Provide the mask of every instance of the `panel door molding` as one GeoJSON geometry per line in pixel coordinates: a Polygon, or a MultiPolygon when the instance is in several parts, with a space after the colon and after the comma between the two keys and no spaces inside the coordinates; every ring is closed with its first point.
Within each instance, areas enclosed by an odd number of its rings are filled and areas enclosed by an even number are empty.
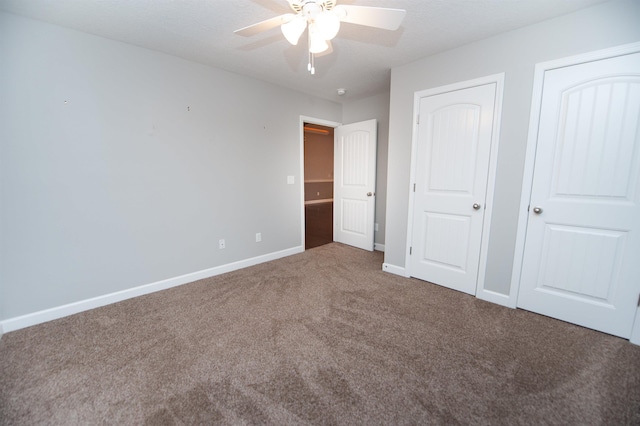
{"type": "Polygon", "coordinates": [[[515,306],[630,339],[640,290],[640,268],[637,261],[640,249],[640,43],[624,46],[536,65],[530,125],[510,297],[515,306]]]}
{"type": "Polygon", "coordinates": [[[335,128],[334,168],[334,241],[349,245],[370,251],[374,250],[375,183],[376,179],[377,120],[373,119],[341,126],[335,128]]]}
{"type": "Polygon", "coordinates": [[[414,105],[415,116],[407,242],[407,260],[405,269],[409,275],[504,304],[504,300],[484,290],[484,277],[493,199],[502,97],[503,74],[499,74],[416,93],[414,105]]]}

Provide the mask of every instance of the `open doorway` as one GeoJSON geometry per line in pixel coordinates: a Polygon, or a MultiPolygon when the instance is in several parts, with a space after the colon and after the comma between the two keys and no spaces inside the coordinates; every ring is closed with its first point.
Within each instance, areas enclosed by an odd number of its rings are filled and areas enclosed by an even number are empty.
{"type": "Polygon", "coordinates": [[[305,250],[333,242],[333,208],[334,162],[334,128],[330,127],[304,122],[303,129],[304,155],[304,185],[305,229],[305,250]]]}

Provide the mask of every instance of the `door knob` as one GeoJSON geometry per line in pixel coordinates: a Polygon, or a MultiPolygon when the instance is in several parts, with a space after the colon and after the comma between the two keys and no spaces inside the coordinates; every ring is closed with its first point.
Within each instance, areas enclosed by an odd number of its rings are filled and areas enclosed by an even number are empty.
{"type": "Polygon", "coordinates": [[[481,205],[477,203],[474,203],[472,207],[474,208],[472,209],[479,210],[481,207],[481,205]]]}
{"type": "Polygon", "coordinates": [[[544,210],[540,207],[537,206],[533,208],[533,212],[536,214],[541,214],[543,211],[544,210]]]}
{"type": "Polygon", "coordinates": [[[370,197],[374,194],[372,192],[368,192],[367,195],[369,197],[370,197]]]}

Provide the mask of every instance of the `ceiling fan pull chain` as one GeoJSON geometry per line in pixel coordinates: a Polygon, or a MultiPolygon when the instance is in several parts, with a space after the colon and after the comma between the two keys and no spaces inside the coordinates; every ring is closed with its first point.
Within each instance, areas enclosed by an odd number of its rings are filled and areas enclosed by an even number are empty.
{"type": "Polygon", "coordinates": [[[308,49],[309,55],[308,70],[312,76],[313,75],[315,74],[315,64],[314,55],[311,51],[310,41],[310,37],[309,36],[308,49]]]}
{"type": "Polygon", "coordinates": [[[312,59],[312,55],[310,49],[310,45],[309,47],[310,42],[308,40],[308,68],[307,66],[308,72],[311,72],[312,64],[311,65],[312,59]]]}

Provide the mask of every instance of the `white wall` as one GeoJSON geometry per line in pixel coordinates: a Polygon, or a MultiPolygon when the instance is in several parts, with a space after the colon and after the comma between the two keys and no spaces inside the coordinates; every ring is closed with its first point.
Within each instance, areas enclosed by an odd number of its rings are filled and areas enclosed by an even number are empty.
{"type": "Polygon", "coordinates": [[[299,125],[300,114],[334,121],[342,121],[342,106],[334,103],[160,53],[7,14],[0,14],[0,315],[3,320],[270,253],[301,246],[301,193],[299,125]],[[217,239],[225,237],[227,248],[219,251],[217,239]],[[295,185],[287,185],[287,175],[295,175],[295,185]],[[255,243],[255,232],[262,232],[262,243],[255,243]]]}
{"type": "Polygon", "coordinates": [[[623,0],[610,2],[438,54],[392,70],[391,88],[387,194],[385,262],[395,267],[405,268],[405,259],[409,188],[414,92],[498,73],[505,72],[505,90],[494,203],[485,285],[487,289],[503,294],[508,294],[512,267],[531,99],[534,67],[536,63],[640,40],[640,2],[623,0]]]}
{"type": "Polygon", "coordinates": [[[389,134],[389,92],[385,92],[369,97],[353,101],[348,101],[343,104],[343,124],[350,124],[355,122],[373,119],[378,119],[378,125],[377,133],[378,137],[377,154],[376,198],[375,221],[379,226],[374,238],[377,249],[384,247],[385,243],[386,204],[387,194],[387,173],[389,134]]]}

